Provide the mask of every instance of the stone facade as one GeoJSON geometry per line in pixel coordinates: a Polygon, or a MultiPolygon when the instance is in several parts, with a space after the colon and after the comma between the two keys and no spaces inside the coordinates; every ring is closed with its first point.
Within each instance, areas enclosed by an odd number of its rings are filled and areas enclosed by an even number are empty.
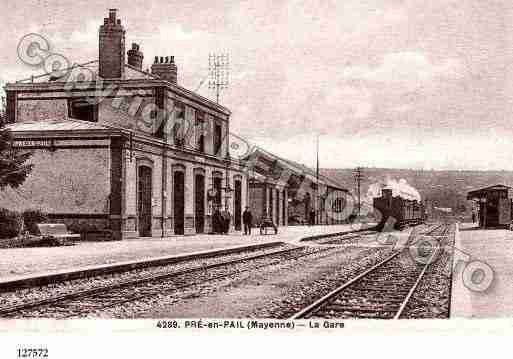
{"type": "MultiPolygon", "coordinates": [[[[168,236],[178,234],[208,233],[211,229],[211,218],[214,207],[227,208],[232,215],[232,229],[240,229],[242,212],[247,202],[247,180],[243,162],[230,158],[228,137],[230,116],[229,110],[178,85],[124,64],[121,71],[113,69],[120,57],[107,61],[101,57],[113,51],[124,51],[124,31],[117,31],[121,24],[112,11],[100,30],[100,59],[71,69],[57,81],[50,79],[50,75],[6,85],[9,125],[17,141],[36,151],[33,158],[35,175],[24,184],[21,193],[31,193],[30,200],[17,199],[26,207],[36,206],[49,212],[56,221],[63,221],[93,239],[104,230],[109,232],[109,238],[116,239],[138,236],[168,236]],[[91,81],[76,81],[80,77],[91,81]],[[97,141],[103,141],[100,148],[97,141]],[[219,191],[213,191],[215,184],[219,191]]],[[[16,201],[16,197],[11,197],[11,205],[16,201]]]]}
{"type": "Polygon", "coordinates": [[[31,149],[33,155],[28,161],[35,166],[20,189],[6,189],[0,198],[0,207],[5,207],[20,211],[28,209],[39,209],[47,213],[60,214],[108,214],[110,186],[108,173],[109,165],[109,146],[96,141],[96,144],[90,143],[91,148],[80,148],[90,141],[78,140],[75,146],[69,146],[65,149],[60,149],[64,144],[58,141],[54,143],[55,148],[37,148],[31,149]]]}

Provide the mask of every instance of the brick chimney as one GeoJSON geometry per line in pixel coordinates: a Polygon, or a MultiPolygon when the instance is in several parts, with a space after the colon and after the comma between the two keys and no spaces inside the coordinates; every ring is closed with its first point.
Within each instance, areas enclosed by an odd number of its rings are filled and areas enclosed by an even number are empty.
{"type": "Polygon", "coordinates": [[[177,67],[174,61],[174,56],[170,56],[162,57],[155,56],[155,60],[151,67],[151,73],[161,78],[161,79],[177,85],[177,67]]]}
{"type": "Polygon", "coordinates": [[[121,78],[124,72],[125,58],[125,29],[121,24],[121,20],[116,18],[117,16],[117,9],[109,9],[109,18],[104,18],[104,24],[100,26],[99,33],[99,75],[104,78],[121,78]]]}
{"type": "Polygon", "coordinates": [[[128,56],[127,58],[128,64],[140,70],[142,70],[142,66],[144,57],[142,51],[141,53],[140,48],[138,44],[134,43],[132,43],[132,49],[127,52],[128,56]]]}

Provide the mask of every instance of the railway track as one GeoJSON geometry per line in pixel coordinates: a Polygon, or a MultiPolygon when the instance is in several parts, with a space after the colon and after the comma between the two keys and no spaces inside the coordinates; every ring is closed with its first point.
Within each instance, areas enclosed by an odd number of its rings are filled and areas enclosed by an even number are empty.
{"type": "Polygon", "coordinates": [[[329,237],[321,238],[323,239],[311,240],[311,241],[324,245],[329,245],[344,244],[348,242],[349,240],[353,240],[365,237],[365,236],[374,235],[378,233],[376,230],[365,230],[367,231],[362,231],[360,232],[347,234],[343,236],[339,236],[338,238],[330,239],[329,237]]]}
{"type": "Polygon", "coordinates": [[[436,225],[423,235],[429,235],[438,240],[438,245],[427,254],[429,258],[421,262],[415,261],[407,248],[393,254],[319,299],[294,315],[289,319],[315,319],[354,318],[399,319],[430,265],[432,259],[442,247],[444,240],[447,236],[449,227],[445,225],[436,225]]]}
{"type": "MultiPolygon", "coordinates": [[[[225,278],[288,261],[297,260],[304,257],[322,254],[329,255],[341,250],[332,247],[320,248],[305,247],[283,249],[256,255],[250,255],[235,259],[222,261],[207,265],[201,265],[181,270],[173,270],[153,275],[146,275],[139,278],[124,280],[106,285],[93,287],[88,289],[74,290],[57,295],[13,305],[0,307],[0,317],[9,317],[26,316],[41,317],[47,314],[52,317],[56,314],[63,318],[80,316],[95,311],[99,311],[111,307],[153,296],[163,291],[170,292],[225,278]]],[[[356,236],[348,235],[346,240],[351,241],[356,236]]]]}

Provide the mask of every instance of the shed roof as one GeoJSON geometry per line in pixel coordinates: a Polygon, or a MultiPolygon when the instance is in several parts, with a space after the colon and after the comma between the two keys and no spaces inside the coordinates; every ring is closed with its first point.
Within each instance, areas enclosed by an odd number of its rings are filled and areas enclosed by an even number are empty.
{"type": "Polygon", "coordinates": [[[494,185],[479,189],[468,192],[467,197],[467,199],[476,199],[484,197],[487,193],[495,191],[506,190],[510,191],[513,190],[513,188],[509,186],[498,184],[499,185],[494,185]]]}
{"type": "MultiPolygon", "coordinates": [[[[247,157],[258,155],[263,155],[273,161],[277,162],[281,165],[286,167],[293,172],[304,176],[314,183],[317,182],[317,176],[315,171],[308,167],[302,164],[281,157],[262,148],[258,146],[255,146],[252,151],[247,157]]],[[[350,192],[343,187],[335,181],[328,177],[319,174],[319,182],[328,186],[345,192],[350,192]]]]}

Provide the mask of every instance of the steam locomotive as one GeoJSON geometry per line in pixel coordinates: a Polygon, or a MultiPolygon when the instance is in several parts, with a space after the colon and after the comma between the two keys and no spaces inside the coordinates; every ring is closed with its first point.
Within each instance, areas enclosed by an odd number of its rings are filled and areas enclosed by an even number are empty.
{"type": "Polygon", "coordinates": [[[424,223],[426,215],[424,205],[418,201],[403,198],[399,196],[393,196],[392,189],[382,189],[382,197],[374,198],[373,201],[373,206],[380,214],[378,228],[382,229],[386,225],[389,229],[393,224],[393,228],[397,229],[401,229],[405,227],[424,223]]]}

